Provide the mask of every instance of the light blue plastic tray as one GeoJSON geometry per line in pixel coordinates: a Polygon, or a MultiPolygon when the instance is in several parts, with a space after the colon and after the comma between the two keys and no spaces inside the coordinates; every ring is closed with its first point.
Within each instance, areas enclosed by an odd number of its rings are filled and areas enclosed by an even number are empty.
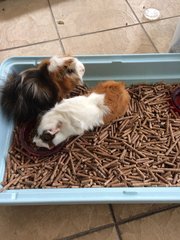
{"type": "MultiPolygon", "coordinates": [[[[11,205],[22,204],[57,204],[80,203],[114,203],[129,202],[133,203],[158,202],[180,202],[180,187],[128,187],[121,187],[117,188],[91,188],[69,189],[40,189],[18,190],[10,190],[0,193],[0,204],[7,204],[11,205]]],[[[162,81],[169,83],[180,83],[180,54],[143,54],[139,55],[119,55],[77,56],[85,64],[86,72],[84,78],[85,83],[89,86],[95,85],[98,81],[113,79],[111,80],[124,80],[127,84],[152,83],[162,81]]],[[[20,71],[33,66],[40,62],[44,57],[15,57],[5,60],[0,66],[0,85],[3,85],[7,75],[13,70],[20,71]]],[[[3,179],[5,168],[5,161],[11,141],[13,126],[12,122],[7,122],[4,118],[0,108],[0,183],[3,179]]]]}

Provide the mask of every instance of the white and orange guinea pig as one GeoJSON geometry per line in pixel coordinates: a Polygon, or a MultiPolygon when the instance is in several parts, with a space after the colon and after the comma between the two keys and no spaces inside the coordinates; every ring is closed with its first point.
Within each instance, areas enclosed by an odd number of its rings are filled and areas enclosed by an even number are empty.
{"type": "Polygon", "coordinates": [[[124,82],[107,81],[97,84],[99,85],[95,86],[89,94],[68,99],[64,99],[61,103],[56,104],[53,108],[46,112],[40,119],[39,124],[37,128],[37,132],[32,141],[39,147],[44,147],[50,149],[55,146],[59,144],[67,139],[72,136],[78,135],[82,135],[86,131],[91,130],[95,127],[105,124],[109,123],[119,117],[124,115],[127,111],[130,100],[129,92],[125,88],[124,82]]]}
{"type": "Polygon", "coordinates": [[[13,118],[17,122],[24,122],[36,117],[41,112],[49,109],[54,106],[56,102],[59,102],[77,86],[77,85],[82,84],[82,78],[84,74],[85,70],[84,66],[77,58],[71,57],[61,57],[53,56],[52,58],[43,60],[39,65],[33,68],[28,69],[18,74],[12,75],[9,78],[5,83],[1,90],[1,108],[5,115],[9,118],[13,118]]]}

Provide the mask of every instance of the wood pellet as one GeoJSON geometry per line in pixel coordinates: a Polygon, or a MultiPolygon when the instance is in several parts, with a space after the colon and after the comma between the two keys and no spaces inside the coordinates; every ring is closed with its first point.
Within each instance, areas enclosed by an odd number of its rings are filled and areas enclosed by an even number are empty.
{"type": "MultiPolygon", "coordinates": [[[[127,114],[108,125],[99,127],[92,131],[87,132],[82,136],[77,136],[72,138],[68,141],[60,152],[50,157],[36,157],[27,153],[20,145],[18,131],[18,127],[15,128],[13,140],[6,161],[6,170],[3,182],[3,190],[9,189],[62,188],[108,187],[122,187],[129,186],[133,187],[168,186],[180,186],[180,116],[172,107],[170,103],[170,95],[172,90],[179,86],[178,84],[169,85],[162,83],[152,85],[137,85],[129,87],[129,92],[131,96],[131,103],[127,114]]],[[[87,93],[87,87],[79,87],[69,97],[87,93]]]]}

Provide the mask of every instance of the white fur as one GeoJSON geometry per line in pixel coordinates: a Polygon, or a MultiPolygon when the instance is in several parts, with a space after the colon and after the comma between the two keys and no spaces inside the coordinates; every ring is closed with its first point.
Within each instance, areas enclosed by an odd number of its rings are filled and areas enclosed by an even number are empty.
{"type": "Polygon", "coordinates": [[[70,57],[62,57],[54,56],[50,58],[50,65],[48,66],[48,70],[49,72],[53,72],[56,71],[59,66],[63,66],[64,62],[67,60],[72,59],[74,60],[75,68],[82,82],[82,78],[85,72],[85,68],[83,64],[76,58],[70,57]]]}
{"type": "Polygon", "coordinates": [[[41,147],[48,148],[49,150],[49,145],[41,140],[41,139],[36,136],[33,138],[33,142],[37,144],[36,145],[41,147]]]}
{"type": "Polygon", "coordinates": [[[61,58],[57,56],[54,56],[50,58],[50,63],[48,67],[48,71],[51,72],[52,72],[56,71],[59,66],[63,66],[64,62],[64,58],[61,58]]]}
{"type": "Polygon", "coordinates": [[[80,135],[84,133],[84,131],[91,130],[95,127],[104,124],[103,119],[104,115],[110,111],[108,107],[104,105],[104,94],[99,94],[93,93],[88,96],[79,96],[72,98],[68,99],[64,99],[60,104],[56,104],[55,107],[48,111],[42,118],[37,130],[38,136],[34,136],[33,142],[35,142],[37,146],[42,147],[47,147],[45,143],[40,139],[41,134],[45,131],[54,131],[57,127],[60,122],[62,124],[60,129],[54,136],[52,141],[55,146],[59,144],[71,136],[80,135]]]}
{"type": "Polygon", "coordinates": [[[83,79],[82,78],[85,72],[85,68],[83,64],[76,58],[74,58],[76,66],[76,70],[79,76],[79,77],[83,83],[83,79]]]}

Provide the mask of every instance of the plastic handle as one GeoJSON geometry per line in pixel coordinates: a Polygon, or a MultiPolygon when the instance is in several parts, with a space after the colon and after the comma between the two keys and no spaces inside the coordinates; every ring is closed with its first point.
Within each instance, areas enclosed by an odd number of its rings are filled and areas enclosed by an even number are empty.
{"type": "Polygon", "coordinates": [[[128,195],[137,195],[138,193],[139,192],[131,191],[123,191],[123,194],[128,195]]]}

